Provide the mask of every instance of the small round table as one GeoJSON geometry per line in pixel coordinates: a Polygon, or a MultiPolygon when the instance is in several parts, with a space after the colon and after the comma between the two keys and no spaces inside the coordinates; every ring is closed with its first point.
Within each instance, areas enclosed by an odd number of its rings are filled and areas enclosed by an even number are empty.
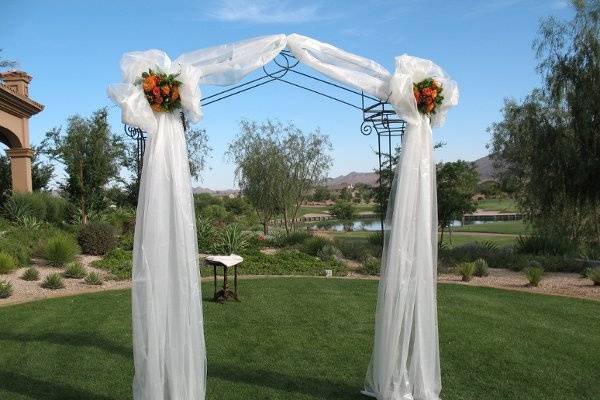
{"type": "Polygon", "coordinates": [[[233,261],[225,260],[225,257],[215,256],[209,256],[204,258],[208,264],[213,266],[214,282],[214,301],[222,303],[230,299],[232,299],[239,302],[237,278],[238,278],[238,267],[243,260],[240,256],[240,261],[233,261]],[[223,288],[217,291],[217,267],[223,266],[223,288]],[[228,275],[228,269],[233,267],[234,271],[234,287],[233,291],[229,288],[228,275]]]}

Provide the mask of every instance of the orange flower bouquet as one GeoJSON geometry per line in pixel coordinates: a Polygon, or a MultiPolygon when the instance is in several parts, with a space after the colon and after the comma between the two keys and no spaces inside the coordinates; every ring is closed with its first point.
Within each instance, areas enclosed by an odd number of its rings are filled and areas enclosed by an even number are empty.
{"type": "Polygon", "coordinates": [[[418,83],[413,84],[413,90],[418,110],[422,113],[429,115],[435,114],[438,108],[442,103],[444,96],[442,95],[443,89],[440,83],[439,83],[433,79],[426,79],[418,83]]]}
{"type": "Polygon", "coordinates": [[[170,112],[181,107],[181,100],[179,94],[179,87],[183,84],[176,79],[178,75],[159,72],[150,70],[142,73],[142,78],[137,80],[136,84],[141,84],[145,95],[153,111],[158,112],[170,112]]]}

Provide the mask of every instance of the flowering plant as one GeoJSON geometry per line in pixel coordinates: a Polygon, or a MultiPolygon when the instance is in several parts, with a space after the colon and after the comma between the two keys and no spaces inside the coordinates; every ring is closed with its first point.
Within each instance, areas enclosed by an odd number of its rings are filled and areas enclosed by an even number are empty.
{"type": "Polygon", "coordinates": [[[444,96],[442,95],[443,89],[440,83],[439,83],[433,79],[428,78],[418,83],[414,83],[413,86],[414,95],[416,100],[418,110],[422,113],[430,115],[435,114],[438,108],[442,103],[444,96]]]}
{"type": "Polygon", "coordinates": [[[176,79],[179,74],[167,74],[149,69],[148,73],[143,71],[141,79],[136,80],[137,85],[141,83],[145,96],[154,112],[170,112],[181,107],[181,100],[179,94],[179,87],[183,84],[176,79]]]}

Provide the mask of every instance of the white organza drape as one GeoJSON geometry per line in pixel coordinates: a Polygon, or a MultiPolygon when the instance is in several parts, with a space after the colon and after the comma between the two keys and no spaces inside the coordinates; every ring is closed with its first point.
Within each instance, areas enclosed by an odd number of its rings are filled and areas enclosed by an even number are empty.
{"type": "Polygon", "coordinates": [[[135,363],[134,396],[135,400],[197,400],[205,397],[206,363],[200,293],[194,211],[184,133],[178,115],[152,112],[136,79],[148,68],[180,74],[182,106],[187,117],[196,123],[201,117],[199,84],[229,85],[237,83],[252,71],[268,63],[286,46],[303,63],[334,79],[391,103],[399,116],[408,122],[399,165],[394,181],[386,225],[387,229],[379,290],[373,352],[366,379],[364,393],[382,400],[418,399],[437,400],[441,389],[438,344],[435,279],[437,214],[435,193],[435,166],[432,154],[431,125],[442,125],[447,110],[458,103],[458,88],[438,66],[429,61],[404,55],[396,59],[396,70],[393,75],[374,61],[345,52],[333,46],[297,34],[268,36],[186,53],[172,62],[164,52],[156,50],[128,53],[122,57],[123,83],[109,86],[108,95],[121,106],[123,122],[141,128],[151,135],[146,152],[138,205],[134,252],[133,299],[134,359],[135,363]],[[411,84],[428,77],[437,78],[444,87],[445,100],[440,110],[431,120],[417,111],[411,84]]]}

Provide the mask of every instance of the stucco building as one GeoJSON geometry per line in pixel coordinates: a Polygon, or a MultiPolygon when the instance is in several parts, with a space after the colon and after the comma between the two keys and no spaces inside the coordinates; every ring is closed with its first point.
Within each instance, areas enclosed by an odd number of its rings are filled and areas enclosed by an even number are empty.
{"type": "Polygon", "coordinates": [[[11,161],[12,186],[13,192],[28,192],[32,190],[31,166],[32,152],[29,141],[29,118],[43,110],[44,106],[29,98],[28,87],[32,77],[21,71],[0,72],[0,141],[9,147],[7,153],[11,161]]]}

